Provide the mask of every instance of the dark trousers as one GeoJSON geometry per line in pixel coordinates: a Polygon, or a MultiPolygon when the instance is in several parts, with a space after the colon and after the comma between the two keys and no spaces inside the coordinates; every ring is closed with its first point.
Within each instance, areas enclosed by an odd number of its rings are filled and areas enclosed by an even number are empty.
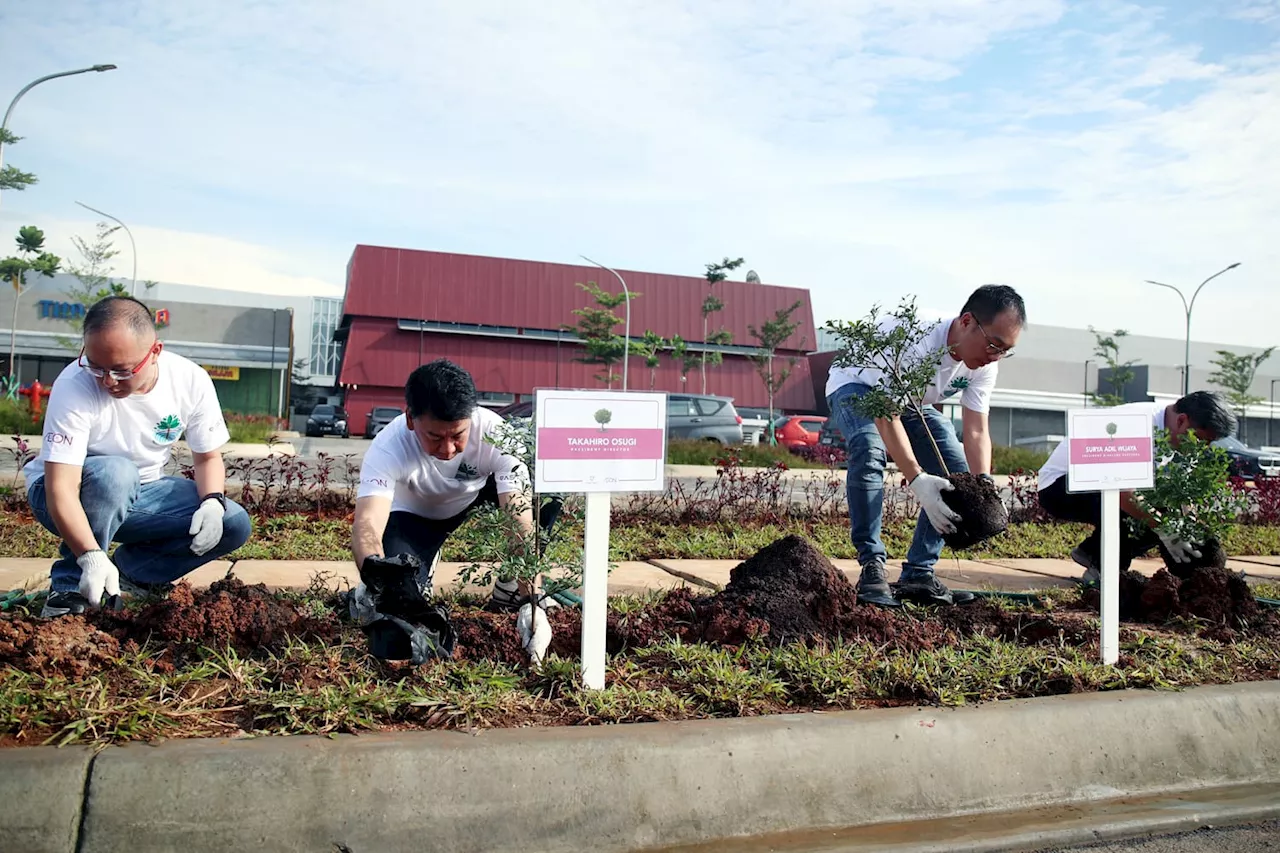
{"type": "MultiPolygon", "coordinates": [[[[1037,493],[1041,507],[1051,516],[1061,521],[1074,522],[1091,525],[1095,528],[1078,546],[1095,566],[1101,566],[1101,494],[1097,492],[1072,493],[1067,491],[1067,478],[1065,475],[1037,493]]],[[[1154,531],[1133,519],[1122,511],[1120,527],[1121,542],[1120,553],[1120,567],[1122,571],[1128,569],[1133,559],[1144,555],[1160,543],[1154,531]],[[1135,537],[1134,530],[1140,531],[1135,537]]]]}
{"type": "MultiPolygon", "coordinates": [[[[498,506],[498,495],[494,477],[490,476],[472,504],[455,516],[445,519],[429,519],[407,511],[395,511],[390,514],[382,539],[383,551],[388,557],[403,554],[412,554],[420,561],[423,571],[428,573],[427,583],[432,564],[447,538],[478,508],[485,505],[498,506]]],[[[564,499],[559,496],[541,496],[542,504],[536,517],[540,536],[547,537],[561,510],[564,499]]]]}

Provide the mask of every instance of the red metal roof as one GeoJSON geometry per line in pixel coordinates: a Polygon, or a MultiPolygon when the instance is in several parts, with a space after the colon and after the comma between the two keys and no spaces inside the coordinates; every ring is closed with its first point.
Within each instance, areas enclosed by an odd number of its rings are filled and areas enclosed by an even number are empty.
{"type": "MultiPolygon", "coordinates": [[[[344,312],[349,317],[426,320],[552,330],[577,322],[571,311],[594,303],[576,284],[595,280],[607,292],[618,293],[622,290],[613,274],[594,266],[559,264],[426,251],[357,245],[349,263],[344,312]]],[[[709,289],[704,278],[619,270],[633,294],[631,332],[637,338],[648,329],[668,338],[676,334],[691,342],[704,340],[700,306],[709,289]]],[[[791,316],[800,326],[783,348],[800,352],[817,344],[811,303],[807,289],[724,281],[713,288],[726,307],[711,317],[711,329],[728,328],[736,345],[753,345],[748,325],[760,325],[799,300],[801,307],[791,316]]]]}

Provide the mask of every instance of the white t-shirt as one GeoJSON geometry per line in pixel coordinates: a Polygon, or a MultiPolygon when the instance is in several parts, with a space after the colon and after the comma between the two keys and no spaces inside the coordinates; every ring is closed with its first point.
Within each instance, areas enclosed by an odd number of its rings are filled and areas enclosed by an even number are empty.
{"type": "Polygon", "coordinates": [[[41,453],[23,468],[27,479],[43,474],[45,461],[82,466],[87,456],[122,456],[136,464],[142,484],[160,480],[174,444],[185,435],[188,446],[195,454],[215,451],[230,439],[212,379],[203,368],[183,357],[162,349],[158,359],[158,377],[155,385],[148,393],[117,399],[108,394],[97,379],[73,361],[56,378],[47,404],[41,453]]]}
{"type": "MultiPolygon", "coordinates": [[[[1038,474],[1038,490],[1043,490],[1068,474],[1069,461],[1069,441],[1064,440],[1054,450],[1038,474]]],[[[1158,431],[1165,429],[1165,412],[1168,404],[1155,402],[1139,402],[1114,407],[1109,410],[1124,413],[1148,413],[1152,416],[1154,429],[1158,431]]]]}
{"type": "Polygon", "coordinates": [[[483,436],[495,436],[504,422],[499,415],[483,407],[477,407],[471,417],[471,429],[465,450],[450,460],[444,461],[427,454],[402,414],[381,430],[363,456],[357,498],[374,496],[392,498],[391,511],[406,511],[425,518],[439,520],[450,518],[466,510],[475,500],[491,473],[495,477],[497,492],[503,494],[523,490],[529,481],[526,467],[519,459],[504,454],[483,436]]]}
{"type": "MultiPolygon", "coordinates": [[[[999,361],[972,370],[953,358],[948,351],[943,356],[933,383],[928,388],[921,403],[925,405],[948,402],[959,393],[962,408],[985,414],[989,409],[991,392],[995,388],[999,361]]],[[[850,383],[859,383],[873,387],[882,380],[882,370],[840,366],[832,364],[825,392],[828,397],[841,387],[850,383]]],[[[937,322],[919,343],[908,352],[908,357],[917,362],[946,347],[949,330],[955,317],[937,322]]],[[[879,325],[882,330],[887,331],[897,327],[898,322],[888,318],[879,325]]]]}

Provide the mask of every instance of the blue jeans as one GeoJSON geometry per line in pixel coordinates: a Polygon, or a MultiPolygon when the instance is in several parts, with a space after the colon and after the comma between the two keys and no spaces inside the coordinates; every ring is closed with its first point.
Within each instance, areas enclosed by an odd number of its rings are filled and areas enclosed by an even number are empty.
{"type": "MultiPolygon", "coordinates": [[[[887,459],[886,449],[873,421],[856,414],[849,405],[849,400],[866,394],[871,388],[859,383],[848,383],[828,396],[830,414],[844,439],[848,456],[847,496],[851,523],[851,540],[857,551],[859,563],[864,566],[873,561],[886,559],[887,555],[881,539],[884,489],[884,475],[887,459]]],[[[951,474],[969,471],[962,446],[950,421],[931,406],[923,406],[924,421],[910,413],[901,417],[914,454],[924,472],[941,476],[943,472],[926,431],[931,432],[951,474]]],[[[902,578],[907,579],[932,574],[944,544],[942,537],[933,527],[922,509],[918,519],[913,539],[904,564],[902,578]]]]}
{"type": "MultiPolygon", "coordinates": [[[[248,540],[251,530],[250,518],[243,508],[227,499],[222,538],[209,552],[198,556],[190,551],[192,537],[189,532],[192,517],[201,501],[194,481],[180,477],[168,477],[141,485],[137,467],[125,457],[88,456],[82,470],[80,499],[96,541],[105,552],[112,541],[119,543],[112,559],[123,576],[138,584],[160,584],[172,582],[203,565],[234,551],[248,540]]],[[[53,591],[76,591],[81,573],[72,552],[64,541],[60,547],[61,557],[52,565],[51,583],[53,591]]],[[[48,509],[42,475],[28,485],[28,502],[36,519],[55,535],[60,536],[48,509]]]]}

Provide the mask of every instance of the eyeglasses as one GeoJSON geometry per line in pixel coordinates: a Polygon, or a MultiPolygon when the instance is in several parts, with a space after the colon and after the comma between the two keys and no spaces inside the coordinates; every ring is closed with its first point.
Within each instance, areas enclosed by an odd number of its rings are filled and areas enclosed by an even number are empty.
{"type": "Polygon", "coordinates": [[[993,341],[991,337],[986,332],[982,325],[975,317],[974,321],[982,334],[987,341],[987,352],[1000,358],[1009,358],[1014,356],[1014,347],[1003,347],[993,341]]]}
{"type": "Polygon", "coordinates": [[[129,371],[106,370],[92,365],[87,360],[83,347],[78,360],[78,365],[96,378],[101,379],[109,376],[112,380],[118,383],[128,382],[136,378],[138,373],[143,369],[156,350],[156,344],[153,344],[141,361],[129,371]]]}

